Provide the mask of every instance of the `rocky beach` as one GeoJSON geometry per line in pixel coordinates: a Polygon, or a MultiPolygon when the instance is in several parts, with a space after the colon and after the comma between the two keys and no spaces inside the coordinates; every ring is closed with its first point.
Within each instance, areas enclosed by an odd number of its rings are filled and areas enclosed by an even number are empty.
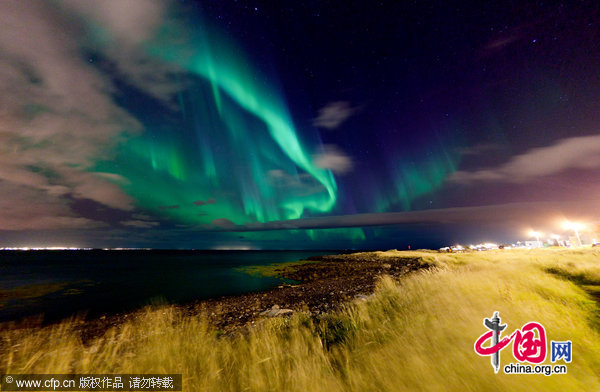
{"type": "MultiPolygon", "coordinates": [[[[303,312],[316,320],[339,309],[349,302],[367,300],[374,290],[378,278],[385,275],[398,279],[412,272],[432,267],[420,257],[390,255],[385,252],[365,252],[350,254],[317,256],[296,262],[244,267],[240,269],[250,275],[271,276],[281,278],[287,282],[269,290],[233,296],[226,296],[174,306],[190,316],[204,315],[212,326],[220,333],[229,334],[241,331],[246,327],[252,327],[269,318],[289,316],[297,312],[303,312]]],[[[82,341],[87,341],[102,335],[111,328],[118,328],[126,322],[140,318],[144,310],[103,315],[91,318],[81,317],[77,318],[82,341]]],[[[43,319],[34,317],[17,322],[5,323],[4,328],[20,328],[25,329],[43,324],[43,319]]]]}
{"type": "MultiPolygon", "coordinates": [[[[254,324],[262,318],[288,315],[294,312],[304,312],[315,318],[338,309],[346,303],[355,300],[366,300],[373,291],[378,278],[383,275],[399,278],[411,272],[431,267],[417,257],[391,257],[382,252],[365,252],[352,254],[310,257],[309,260],[260,268],[255,273],[267,274],[288,279],[297,283],[281,285],[271,290],[231,297],[226,297],[200,302],[190,307],[190,311],[196,312],[200,309],[205,309],[212,323],[220,329],[228,331],[238,328],[243,325],[254,324]]],[[[247,272],[251,273],[253,269],[249,268],[247,272]]]]}

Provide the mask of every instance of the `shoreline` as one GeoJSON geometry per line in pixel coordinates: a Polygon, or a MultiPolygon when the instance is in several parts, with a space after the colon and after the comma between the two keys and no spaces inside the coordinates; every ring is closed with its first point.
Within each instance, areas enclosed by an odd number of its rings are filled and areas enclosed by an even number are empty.
{"type": "Polygon", "coordinates": [[[411,272],[430,267],[429,264],[421,262],[419,257],[381,257],[382,252],[363,252],[350,254],[316,256],[300,262],[276,264],[271,269],[262,267],[263,273],[298,282],[293,284],[283,284],[269,290],[228,297],[205,300],[192,305],[196,311],[200,309],[209,310],[209,321],[218,328],[226,331],[252,324],[265,317],[283,316],[297,312],[303,312],[312,317],[318,317],[339,309],[351,301],[365,299],[373,292],[378,279],[385,274],[396,279],[411,272]]]}
{"type": "MultiPolygon", "coordinates": [[[[273,276],[297,283],[283,283],[271,289],[237,295],[200,300],[182,304],[163,304],[156,307],[171,306],[181,311],[187,316],[204,315],[215,330],[225,333],[232,333],[257,324],[267,318],[284,316],[299,312],[318,318],[341,308],[346,304],[356,300],[365,300],[374,291],[376,282],[380,276],[387,275],[398,278],[411,272],[430,267],[429,264],[421,262],[419,257],[398,256],[394,257],[385,257],[385,252],[362,252],[346,254],[314,256],[304,260],[265,265],[242,267],[240,270],[251,275],[273,276]]],[[[84,316],[75,315],[47,323],[43,322],[43,317],[37,316],[0,323],[0,329],[22,329],[50,327],[70,319],[78,320],[78,329],[84,342],[100,337],[111,328],[118,328],[126,322],[141,316],[148,306],[135,310],[102,315],[88,319],[84,316]]]]}

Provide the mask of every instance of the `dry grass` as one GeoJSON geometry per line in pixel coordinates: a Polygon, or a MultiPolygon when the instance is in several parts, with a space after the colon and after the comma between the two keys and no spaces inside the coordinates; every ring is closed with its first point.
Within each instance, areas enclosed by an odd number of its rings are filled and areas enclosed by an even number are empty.
{"type": "MultiPolygon", "coordinates": [[[[143,316],[122,326],[120,330],[110,330],[101,338],[84,345],[74,331],[77,320],[70,320],[49,328],[30,330],[7,330],[1,333],[3,351],[0,358],[0,373],[183,373],[185,390],[264,391],[270,390],[325,391],[405,390],[528,391],[600,390],[600,332],[598,328],[598,305],[583,288],[598,287],[600,274],[600,255],[592,250],[548,250],[531,251],[498,251],[468,254],[442,254],[392,251],[380,253],[380,257],[417,256],[437,267],[429,271],[414,274],[398,283],[388,278],[382,279],[371,301],[349,305],[347,309],[316,324],[309,317],[298,314],[289,319],[269,320],[244,335],[233,337],[219,337],[202,316],[184,316],[174,307],[149,308],[143,316]],[[497,310],[511,332],[529,321],[538,321],[545,326],[549,340],[571,340],[573,344],[573,361],[568,364],[568,375],[514,375],[494,374],[488,358],[478,356],[473,349],[474,342],[485,330],[481,321],[497,310]]],[[[514,362],[510,349],[502,351],[501,363],[514,362]]]]}

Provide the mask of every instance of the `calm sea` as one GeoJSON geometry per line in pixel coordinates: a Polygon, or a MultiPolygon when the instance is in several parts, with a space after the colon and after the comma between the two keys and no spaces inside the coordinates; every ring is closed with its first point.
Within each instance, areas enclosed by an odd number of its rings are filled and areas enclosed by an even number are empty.
{"type": "Polygon", "coordinates": [[[105,313],[113,313],[135,309],[154,303],[183,303],[204,299],[268,289],[282,283],[281,279],[251,276],[237,269],[241,267],[299,260],[312,256],[335,253],[319,251],[306,252],[302,251],[147,251],[140,250],[116,251],[90,250],[86,251],[0,251],[0,321],[16,320],[28,316],[43,314],[46,320],[54,320],[80,313],[93,317],[105,313]]]}

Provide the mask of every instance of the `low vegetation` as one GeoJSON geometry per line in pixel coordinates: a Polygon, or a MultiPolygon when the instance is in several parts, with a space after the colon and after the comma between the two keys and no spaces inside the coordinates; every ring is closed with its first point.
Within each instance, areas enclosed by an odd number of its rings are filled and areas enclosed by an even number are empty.
{"type": "MultiPolygon", "coordinates": [[[[600,314],[596,295],[600,286],[600,254],[593,250],[544,249],[540,250],[506,250],[459,254],[446,254],[427,252],[377,252],[374,257],[407,257],[416,258],[435,267],[406,275],[398,281],[385,277],[380,280],[374,293],[368,300],[351,303],[342,311],[315,319],[299,312],[289,318],[268,319],[240,334],[224,336],[210,326],[203,315],[186,315],[179,308],[166,306],[149,308],[137,317],[93,340],[81,341],[78,320],[72,319],[50,327],[29,329],[15,328],[5,325],[0,333],[0,373],[182,373],[185,391],[258,391],[269,390],[302,391],[339,391],[394,390],[436,391],[449,390],[472,391],[571,391],[600,390],[600,314]],[[497,310],[510,333],[530,321],[537,321],[545,327],[549,340],[573,341],[573,359],[566,375],[518,375],[494,374],[489,357],[478,357],[473,348],[475,340],[486,331],[482,323],[484,317],[490,317],[497,310]]],[[[501,355],[501,365],[515,361],[507,348],[501,355]]]]}

